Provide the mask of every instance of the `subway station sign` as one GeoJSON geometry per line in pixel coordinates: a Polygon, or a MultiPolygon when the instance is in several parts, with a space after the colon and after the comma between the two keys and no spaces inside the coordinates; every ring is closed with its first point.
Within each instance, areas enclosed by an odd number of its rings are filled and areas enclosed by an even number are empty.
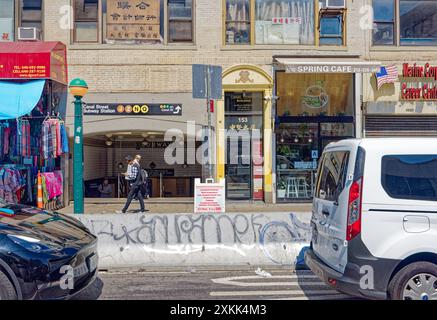
{"type": "Polygon", "coordinates": [[[95,104],[88,104],[84,107],[83,111],[84,115],[91,116],[182,116],[182,104],[138,104],[140,103],[123,104],[93,103],[95,104]]]}
{"type": "Polygon", "coordinates": [[[403,63],[403,78],[401,81],[401,100],[408,101],[432,101],[437,100],[437,67],[427,63],[422,66],[415,64],[403,63]]]}

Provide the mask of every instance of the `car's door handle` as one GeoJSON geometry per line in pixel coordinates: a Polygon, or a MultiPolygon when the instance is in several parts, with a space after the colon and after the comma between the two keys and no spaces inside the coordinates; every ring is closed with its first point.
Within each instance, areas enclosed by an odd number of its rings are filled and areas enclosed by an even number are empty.
{"type": "Polygon", "coordinates": [[[325,216],[329,216],[330,214],[330,212],[326,210],[322,210],[322,214],[325,216]]]}

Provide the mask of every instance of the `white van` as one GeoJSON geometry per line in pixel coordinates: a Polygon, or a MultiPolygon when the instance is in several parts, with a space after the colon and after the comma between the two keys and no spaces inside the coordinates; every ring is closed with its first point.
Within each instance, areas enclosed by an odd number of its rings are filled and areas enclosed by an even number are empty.
{"type": "Polygon", "coordinates": [[[339,291],[353,295],[372,299],[437,300],[437,139],[429,138],[376,138],[345,140],[330,144],[325,148],[319,164],[311,224],[312,228],[312,240],[310,249],[305,253],[305,261],[308,267],[325,282],[339,291]]]}

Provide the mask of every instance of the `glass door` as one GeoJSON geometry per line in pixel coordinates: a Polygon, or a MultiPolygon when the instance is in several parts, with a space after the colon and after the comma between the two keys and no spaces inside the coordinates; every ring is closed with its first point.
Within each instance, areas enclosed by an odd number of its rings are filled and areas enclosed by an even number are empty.
{"type": "Polygon", "coordinates": [[[226,176],[226,184],[227,198],[230,199],[247,200],[252,198],[252,167],[250,143],[246,146],[247,142],[240,140],[236,142],[234,146],[232,146],[232,139],[228,138],[227,141],[227,150],[233,150],[227,153],[227,163],[225,172],[226,176]]]}
{"type": "MultiPolygon", "coordinates": [[[[227,198],[232,200],[248,200],[253,199],[255,186],[257,194],[255,198],[259,197],[260,192],[257,185],[262,184],[259,177],[254,177],[254,169],[259,172],[260,164],[254,166],[253,161],[252,152],[254,151],[253,146],[262,146],[262,128],[263,92],[246,92],[225,92],[225,117],[226,139],[226,163],[225,167],[226,189],[227,198]],[[258,184],[253,184],[255,180],[258,184]]],[[[255,151],[262,152],[262,148],[255,151]]]]}

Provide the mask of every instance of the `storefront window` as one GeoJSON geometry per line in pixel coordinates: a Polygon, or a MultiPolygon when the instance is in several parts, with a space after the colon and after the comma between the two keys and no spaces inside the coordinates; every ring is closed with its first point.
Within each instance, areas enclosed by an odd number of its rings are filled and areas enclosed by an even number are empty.
{"type": "Polygon", "coordinates": [[[434,0],[400,0],[400,5],[399,9],[400,13],[400,45],[437,45],[437,2],[434,0]]]}
{"type": "Polygon", "coordinates": [[[14,41],[14,26],[15,28],[14,21],[14,0],[0,0],[0,42],[14,41]]]}
{"type": "Polygon", "coordinates": [[[42,32],[42,0],[21,0],[21,27],[33,27],[38,29],[42,32]]]}
{"type": "Polygon", "coordinates": [[[373,40],[373,45],[393,45],[394,43],[395,14],[395,0],[373,0],[374,19],[373,40]]]}
{"type": "Polygon", "coordinates": [[[255,26],[256,44],[298,44],[307,45],[314,44],[314,6],[315,2],[312,0],[274,0],[270,1],[262,0],[256,0],[256,6],[255,11],[256,17],[255,26]]]}
{"type": "Polygon", "coordinates": [[[226,0],[226,40],[226,44],[250,44],[250,31],[251,27],[250,10],[250,0],[226,0]]]}
{"type": "Polygon", "coordinates": [[[329,143],[355,136],[354,111],[354,87],[352,74],[297,74],[277,72],[277,94],[279,98],[276,103],[278,121],[275,132],[276,136],[276,165],[277,199],[280,202],[307,200],[313,198],[315,187],[315,176],[320,155],[329,143]]]}
{"type": "Polygon", "coordinates": [[[168,0],[168,13],[169,19],[168,23],[169,33],[169,42],[192,42],[193,38],[193,13],[192,0],[168,0]]]}
{"type": "Polygon", "coordinates": [[[277,85],[278,95],[280,98],[277,102],[277,116],[349,116],[353,115],[353,92],[354,88],[352,74],[293,74],[282,72],[277,72],[277,85]]]}
{"type": "Polygon", "coordinates": [[[98,0],[75,0],[74,3],[74,42],[98,42],[98,0]]]}

